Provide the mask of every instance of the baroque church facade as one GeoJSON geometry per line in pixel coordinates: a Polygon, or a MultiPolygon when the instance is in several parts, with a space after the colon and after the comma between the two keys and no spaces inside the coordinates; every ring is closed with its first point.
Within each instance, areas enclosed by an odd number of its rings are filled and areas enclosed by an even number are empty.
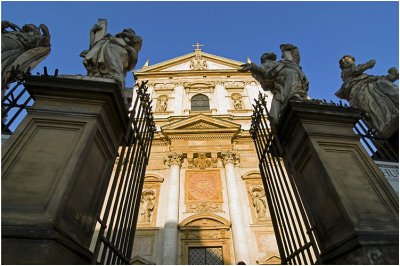
{"type": "MultiPolygon", "coordinates": [[[[134,72],[137,85],[146,80],[153,103],[153,114],[157,129],[152,145],[150,157],[146,172],[132,257],[132,264],[235,264],[242,262],[249,264],[276,264],[280,261],[273,228],[259,171],[257,154],[249,131],[251,123],[252,105],[260,92],[265,93],[250,74],[237,71],[243,63],[203,52],[198,43],[193,52],[185,55],[150,66],[146,63],[142,68],[134,72]]],[[[271,100],[272,95],[267,94],[271,100]]]]}

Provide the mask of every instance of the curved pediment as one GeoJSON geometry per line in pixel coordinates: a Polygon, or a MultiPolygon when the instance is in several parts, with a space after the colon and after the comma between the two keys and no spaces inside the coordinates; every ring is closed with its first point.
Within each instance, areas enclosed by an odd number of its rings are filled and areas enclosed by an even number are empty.
{"type": "Polygon", "coordinates": [[[229,221],[222,217],[214,214],[208,213],[204,213],[200,214],[197,214],[189,217],[184,220],[179,224],[179,228],[182,229],[190,228],[193,229],[207,229],[228,228],[232,225],[229,221]]]}

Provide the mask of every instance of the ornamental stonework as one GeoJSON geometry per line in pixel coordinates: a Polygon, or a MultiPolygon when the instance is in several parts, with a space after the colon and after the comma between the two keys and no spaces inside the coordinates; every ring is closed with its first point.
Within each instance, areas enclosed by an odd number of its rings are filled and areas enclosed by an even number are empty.
{"type": "Polygon", "coordinates": [[[207,62],[200,54],[196,54],[195,58],[190,61],[190,69],[193,70],[206,70],[208,68],[207,63],[207,62]]]}
{"type": "Polygon", "coordinates": [[[221,156],[220,154],[223,164],[225,165],[229,163],[238,164],[240,160],[240,155],[233,151],[229,151],[227,152],[221,152],[221,156]]]}
{"type": "Polygon", "coordinates": [[[226,238],[227,233],[228,229],[220,229],[218,230],[185,230],[183,233],[183,239],[191,239],[189,240],[200,239],[202,240],[207,239],[221,239],[226,238]]]}
{"type": "Polygon", "coordinates": [[[191,203],[187,204],[186,211],[186,212],[193,213],[208,213],[221,212],[223,211],[221,203],[205,202],[200,202],[198,203],[191,203]]]}
{"type": "Polygon", "coordinates": [[[167,153],[164,158],[164,164],[168,166],[174,165],[178,165],[181,166],[183,161],[183,154],[181,153],[173,152],[169,152],[171,153],[167,153]]]}
{"type": "Polygon", "coordinates": [[[187,170],[185,178],[185,203],[187,212],[218,212],[222,211],[222,201],[223,203],[222,192],[221,179],[219,170],[204,170],[206,171],[187,170]]]}
{"type": "Polygon", "coordinates": [[[193,158],[188,158],[188,163],[189,168],[199,168],[203,170],[206,168],[212,168],[210,167],[216,168],[217,166],[217,158],[211,158],[211,157],[210,153],[194,153],[193,156],[193,158]]]}

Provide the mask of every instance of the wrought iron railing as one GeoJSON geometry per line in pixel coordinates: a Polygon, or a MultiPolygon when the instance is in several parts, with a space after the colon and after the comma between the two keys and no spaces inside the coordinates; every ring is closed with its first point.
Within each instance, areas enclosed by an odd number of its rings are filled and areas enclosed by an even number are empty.
{"type": "Polygon", "coordinates": [[[290,159],[284,157],[284,150],[277,137],[274,122],[268,119],[269,115],[265,98],[260,94],[259,100],[253,105],[254,109],[252,117],[252,123],[250,132],[254,141],[259,160],[259,165],[274,229],[282,264],[318,264],[320,252],[314,231],[314,224],[307,215],[296,185],[294,179],[295,172],[291,170],[291,166],[290,159]]]}
{"type": "Polygon", "coordinates": [[[129,264],[132,250],[138,216],[141,194],[143,188],[144,176],[150,153],[151,145],[155,130],[155,126],[151,109],[151,103],[147,88],[146,83],[142,83],[137,90],[137,96],[134,100],[133,107],[130,113],[131,126],[127,130],[122,142],[119,155],[116,162],[116,168],[110,180],[107,193],[101,213],[97,219],[100,224],[100,228],[94,249],[94,255],[92,260],[92,264],[129,264]]]}
{"type": "MultiPolygon", "coordinates": [[[[2,108],[1,112],[2,116],[2,123],[1,132],[2,134],[11,135],[15,130],[22,120],[26,115],[26,109],[34,104],[34,100],[24,86],[24,82],[27,76],[30,76],[31,74],[29,70],[25,73],[13,73],[12,83],[6,85],[2,90],[2,108]]],[[[43,74],[37,73],[37,75],[48,77],[47,67],[44,67],[44,71],[43,74]]],[[[53,77],[58,77],[58,69],[56,69],[54,73],[53,77]]]]}
{"type": "Polygon", "coordinates": [[[26,108],[33,104],[33,99],[27,91],[23,84],[25,80],[22,78],[14,83],[10,84],[10,88],[3,88],[2,91],[2,129],[1,127],[2,134],[10,135],[14,130],[24,116],[26,108]]]}
{"type": "Polygon", "coordinates": [[[359,120],[353,128],[356,134],[360,136],[360,141],[371,157],[375,160],[393,162],[399,162],[398,153],[398,148],[394,147],[392,143],[389,140],[379,137],[375,130],[373,128],[369,127],[367,123],[365,122],[367,118],[365,116],[359,120]]]}

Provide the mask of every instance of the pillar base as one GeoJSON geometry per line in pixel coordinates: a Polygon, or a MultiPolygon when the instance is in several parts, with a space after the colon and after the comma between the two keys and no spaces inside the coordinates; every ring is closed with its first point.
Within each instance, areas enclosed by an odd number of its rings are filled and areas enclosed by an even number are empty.
{"type": "Polygon", "coordinates": [[[76,78],[29,77],[24,85],[35,100],[34,105],[27,110],[28,114],[8,141],[3,145],[2,164],[2,254],[3,262],[11,264],[88,264],[90,255],[89,248],[97,220],[118,150],[121,137],[125,132],[128,125],[128,113],[124,101],[123,92],[116,82],[108,79],[76,78]]]}
{"type": "Polygon", "coordinates": [[[289,159],[295,173],[294,178],[300,194],[316,233],[321,252],[321,261],[326,264],[370,264],[377,255],[385,264],[398,264],[399,260],[398,245],[398,218],[399,208],[397,195],[381,172],[362,146],[357,135],[353,132],[353,126],[361,115],[359,110],[331,105],[326,105],[304,102],[290,102],[282,115],[278,128],[278,135],[289,159]]]}

